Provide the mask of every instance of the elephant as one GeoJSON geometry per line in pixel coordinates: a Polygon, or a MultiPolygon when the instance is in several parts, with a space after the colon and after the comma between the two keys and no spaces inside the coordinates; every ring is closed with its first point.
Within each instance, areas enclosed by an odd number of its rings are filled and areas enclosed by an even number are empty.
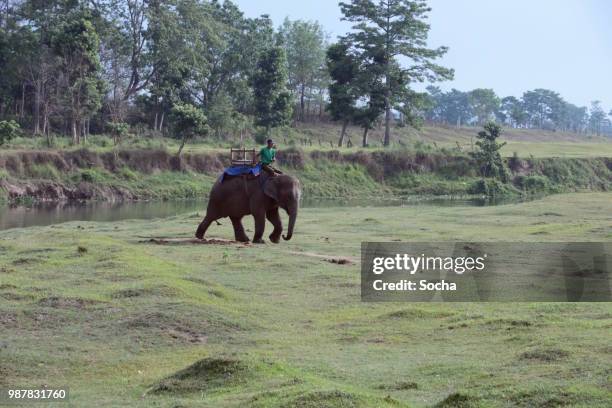
{"type": "Polygon", "coordinates": [[[250,242],[244,230],[241,220],[246,215],[253,215],[255,222],[255,231],[252,243],[264,243],[262,237],[264,233],[266,217],[275,227],[268,238],[274,243],[279,243],[283,228],[279,212],[279,207],[285,210],[289,217],[289,221],[287,235],[283,235],[283,239],[289,241],[292,237],[298,212],[301,190],[299,181],[294,177],[287,175],[268,176],[264,173],[258,177],[246,176],[232,176],[224,175],[223,179],[217,180],[211,190],[205,218],[198,226],[195,236],[199,239],[203,239],[206,232],[211,223],[221,218],[230,217],[234,231],[235,240],[241,242],[250,242]]]}

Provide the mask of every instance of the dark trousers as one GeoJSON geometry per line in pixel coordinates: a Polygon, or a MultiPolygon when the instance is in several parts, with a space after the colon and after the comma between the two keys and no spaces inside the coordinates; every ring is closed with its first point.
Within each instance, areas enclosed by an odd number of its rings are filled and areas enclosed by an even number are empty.
{"type": "Polygon", "coordinates": [[[270,164],[263,164],[262,162],[262,170],[269,174],[267,175],[273,176],[277,174],[282,174],[282,172],[275,168],[270,164]]]}

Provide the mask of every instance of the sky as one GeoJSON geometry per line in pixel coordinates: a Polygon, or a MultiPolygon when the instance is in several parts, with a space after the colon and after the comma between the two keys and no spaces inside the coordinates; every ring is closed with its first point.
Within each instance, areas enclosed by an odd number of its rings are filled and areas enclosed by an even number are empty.
{"type": "MultiPolygon", "coordinates": [[[[430,29],[429,42],[432,47],[443,45],[450,47],[448,54],[439,61],[443,65],[455,69],[455,80],[436,84],[444,90],[455,88],[465,91],[477,88],[493,88],[499,96],[521,96],[524,91],[539,88],[551,89],[560,93],[567,101],[580,106],[589,106],[591,101],[600,100],[608,112],[612,107],[612,8],[611,0],[428,0],[432,11],[429,17],[430,29]]],[[[351,29],[350,23],[344,22],[336,0],[232,0],[250,17],[268,14],[277,26],[286,18],[319,21],[333,40],[351,29]]]]}

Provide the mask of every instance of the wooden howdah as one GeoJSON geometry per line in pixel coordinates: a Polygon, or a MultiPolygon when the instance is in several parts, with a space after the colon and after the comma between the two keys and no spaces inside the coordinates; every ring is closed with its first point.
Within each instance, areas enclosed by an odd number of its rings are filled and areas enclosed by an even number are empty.
{"type": "Polygon", "coordinates": [[[257,153],[255,149],[237,148],[231,148],[231,166],[255,166],[257,163],[257,153]]]}

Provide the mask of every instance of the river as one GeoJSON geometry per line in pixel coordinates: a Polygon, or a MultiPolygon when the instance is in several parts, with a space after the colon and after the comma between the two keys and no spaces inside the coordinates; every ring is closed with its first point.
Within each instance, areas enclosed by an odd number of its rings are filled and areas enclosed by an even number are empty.
{"type": "MultiPolygon", "coordinates": [[[[192,212],[197,212],[204,215],[206,203],[202,200],[176,200],[174,201],[138,201],[113,203],[107,202],[98,202],[38,203],[29,206],[0,204],[0,230],[33,226],[42,226],[56,224],[71,221],[95,221],[104,222],[131,219],[141,219],[164,218],[192,212]]],[[[411,206],[483,206],[504,204],[521,201],[515,200],[494,201],[483,199],[462,199],[440,198],[426,199],[413,197],[404,199],[348,199],[344,200],[332,199],[304,199],[302,207],[352,207],[411,206]]]]}

